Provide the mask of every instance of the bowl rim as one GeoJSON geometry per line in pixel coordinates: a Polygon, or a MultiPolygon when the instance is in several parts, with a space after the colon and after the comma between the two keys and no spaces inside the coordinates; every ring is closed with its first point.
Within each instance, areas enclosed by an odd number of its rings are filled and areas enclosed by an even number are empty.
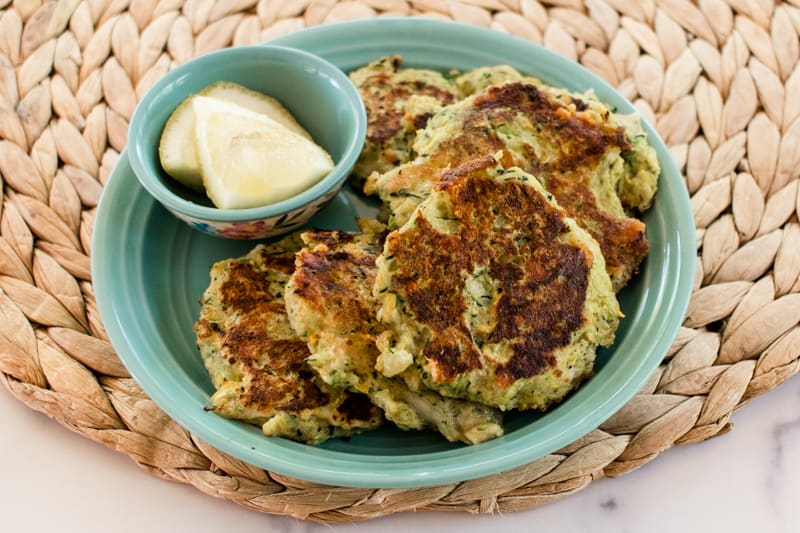
{"type": "Polygon", "coordinates": [[[176,67],[163,76],[149,89],[136,106],[128,127],[129,145],[125,148],[135,176],[146,190],[169,210],[203,221],[224,222],[245,222],[276,217],[301,208],[314,202],[342,184],[347,178],[360,153],[365,141],[367,122],[365,107],[357,89],[346,74],[332,63],[317,55],[296,48],[269,44],[256,44],[246,46],[232,47],[213,51],[194,58],[176,67]],[[355,113],[355,129],[351,132],[344,154],[329,173],[311,187],[289,198],[263,206],[239,209],[223,209],[201,205],[182,198],[171,191],[148,169],[149,165],[144,162],[146,151],[150,149],[137,142],[138,132],[148,127],[145,123],[146,111],[166,88],[188,74],[222,58],[271,56],[277,54],[291,57],[293,66],[315,65],[320,72],[330,77],[343,96],[346,103],[355,113]]]}

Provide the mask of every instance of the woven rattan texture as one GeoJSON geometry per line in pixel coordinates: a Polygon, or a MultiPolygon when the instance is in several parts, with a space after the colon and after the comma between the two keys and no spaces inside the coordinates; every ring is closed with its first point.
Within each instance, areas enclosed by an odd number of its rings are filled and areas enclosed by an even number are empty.
{"type": "Polygon", "coordinates": [[[769,392],[798,371],[800,351],[800,235],[798,193],[800,170],[800,0],[776,5],[772,0],[559,0],[369,0],[338,2],[331,0],[187,0],[64,0],[53,2],[0,0],[0,172],[3,182],[0,227],[0,379],[14,397],[78,433],[128,455],[156,475],[195,486],[203,492],[262,511],[325,522],[358,521],[412,509],[503,512],[532,508],[570,495],[602,476],[620,476],[650,461],[671,446],[704,440],[729,430],[731,413],[754,397],[769,392]],[[95,305],[89,262],[94,213],[104,182],[125,144],[127,123],[139,97],[171,66],[217,48],[254,43],[311,25],[392,14],[433,16],[486,26],[538,42],[580,62],[618,87],[657,127],[685,176],[698,229],[695,287],[684,325],[666,359],[639,394],[601,427],[563,450],[501,475],[431,488],[398,490],[328,487],[275,475],[228,457],[187,433],[155,406],[130,378],[108,342],[95,305]]]}

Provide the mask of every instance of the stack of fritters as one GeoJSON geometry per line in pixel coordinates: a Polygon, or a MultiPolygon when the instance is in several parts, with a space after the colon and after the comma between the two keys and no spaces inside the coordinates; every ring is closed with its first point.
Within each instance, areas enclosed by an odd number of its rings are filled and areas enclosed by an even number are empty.
{"type": "Polygon", "coordinates": [[[591,374],[596,346],[612,344],[619,317],[619,309],[601,252],[589,234],[576,225],[533,177],[516,168],[502,169],[491,155],[447,171],[404,226],[388,235],[378,266],[374,292],[383,300],[380,313],[389,330],[381,340],[382,353],[377,367],[385,374],[401,374],[413,383],[418,380],[447,396],[469,399],[503,409],[544,409],[558,401],[591,374]]]}
{"type": "MultiPolygon", "coordinates": [[[[388,207],[390,228],[401,227],[447,171],[479,157],[502,152],[501,163],[506,167],[516,166],[536,176],[572,218],[599,242],[616,291],[621,289],[635,272],[648,250],[644,223],[628,215],[625,210],[647,210],[655,192],[659,168],[654,150],[648,144],[637,119],[617,116],[590,95],[572,95],[566,91],[547,87],[532,78],[518,80],[492,86],[455,104],[444,107],[429,119],[425,128],[416,135],[412,150],[416,158],[385,173],[374,172],[368,177],[364,190],[369,195],[377,194],[388,207]]],[[[492,70],[486,69],[478,79],[491,79],[492,70]]],[[[503,69],[503,79],[513,78],[507,69],[503,69]]],[[[480,88],[474,80],[464,86],[480,88]]]]}
{"type": "Polygon", "coordinates": [[[381,221],[359,219],[360,233],[315,230],[257,247],[247,256],[215,264],[196,328],[201,353],[217,390],[211,404],[219,414],[262,425],[265,433],[313,443],[378,426],[382,414],[403,430],[434,429],[449,440],[475,444],[503,435],[501,410],[549,409],[592,374],[596,348],[612,344],[621,314],[615,293],[633,276],[648,250],[644,224],[633,217],[651,206],[659,173],[658,161],[637,118],[619,116],[589,93],[580,95],[546,85],[507,66],[485,67],[462,73],[400,68],[399,56],[376,61],[350,74],[366,105],[368,120],[367,142],[354,171],[355,183],[382,200],[381,221]]]}
{"type": "Polygon", "coordinates": [[[442,396],[416,381],[410,386],[400,378],[383,376],[376,371],[376,362],[379,352],[374,340],[385,330],[377,318],[379,302],[372,294],[376,273],[375,261],[383,249],[383,242],[387,232],[378,223],[363,220],[361,235],[335,231],[313,232],[302,234],[307,247],[297,254],[296,269],[287,286],[286,301],[290,321],[296,332],[307,341],[312,355],[307,362],[328,384],[366,395],[383,410],[386,418],[402,429],[434,428],[449,440],[475,444],[501,435],[503,431],[499,412],[488,406],[442,396]]]}
{"type": "Polygon", "coordinates": [[[297,233],[269,246],[259,245],[244,257],[220,261],[211,268],[211,282],[203,297],[200,318],[195,326],[200,352],[217,391],[211,397],[212,408],[220,415],[259,425],[267,436],[280,436],[313,444],[380,426],[381,411],[400,428],[408,430],[435,429],[449,440],[475,444],[503,434],[501,413],[488,406],[445,397],[422,386],[413,392],[401,378],[387,378],[374,371],[378,352],[374,337],[383,330],[376,318],[378,302],[371,293],[375,277],[375,259],[381,251],[386,227],[375,221],[362,221],[363,235],[330,230],[302,234],[306,249],[297,233]]]}
{"type": "Polygon", "coordinates": [[[289,324],[284,301],[284,287],[294,268],[294,256],[302,243],[296,234],[269,246],[259,245],[244,257],[220,261],[212,267],[210,284],[202,297],[200,317],[195,326],[199,350],[216,391],[211,398],[212,408],[222,416],[241,420],[261,426],[265,434],[316,444],[333,437],[346,436],[379,426],[382,420],[379,410],[373,406],[366,396],[355,394],[327,385],[314,374],[305,361],[309,354],[306,343],[297,337],[289,324]]]}

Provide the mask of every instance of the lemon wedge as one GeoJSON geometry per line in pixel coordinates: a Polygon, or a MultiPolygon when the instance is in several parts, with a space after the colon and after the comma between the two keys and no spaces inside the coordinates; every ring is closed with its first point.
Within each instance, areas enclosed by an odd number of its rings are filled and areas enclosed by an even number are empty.
{"type": "Polygon", "coordinates": [[[193,136],[194,128],[194,118],[190,97],[179,104],[172,113],[166,123],[161,136],[159,147],[159,156],[162,167],[166,173],[187,187],[202,191],[203,187],[196,156],[193,136]]]}
{"type": "Polygon", "coordinates": [[[187,187],[202,191],[203,185],[194,139],[195,119],[191,101],[198,96],[211,97],[228,102],[265,115],[293,132],[310,140],[311,136],[276,99],[232,82],[220,81],[208,86],[195,95],[189,97],[176,107],[165,125],[159,144],[159,157],[164,171],[187,187]]]}
{"type": "Polygon", "coordinates": [[[269,96],[232,82],[220,81],[210,85],[198,93],[199,96],[205,96],[214,98],[238,105],[255,112],[263,114],[292,131],[312,140],[311,135],[299,124],[288,110],[277,100],[269,96]]]}
{"type": "Polygon", "coordinates": [[[195,119],[195,147],[203,184],[207,194],[217,208],[236,209],[267,205],[289,198],[312,186],[333,169],[334,165],[330,156],[324,149],[267,116],[221,100],[204,96],[195,96],[191,103],[195,119]]]}

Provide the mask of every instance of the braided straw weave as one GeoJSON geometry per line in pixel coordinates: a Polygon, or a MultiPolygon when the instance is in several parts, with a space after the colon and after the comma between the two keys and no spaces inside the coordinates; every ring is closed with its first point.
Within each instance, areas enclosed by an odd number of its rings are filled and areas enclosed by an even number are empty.
{"type": "Polygon", "coordinates": [[[407,510],[511,511],[531,508],[572,494],[602,476],[619,476],[649,462],[673,445],[701,441],[730,430],[730,414],[754,397],[772,390],[798,371],[800,360],[800,227],[798,223],[800,162],[800,0],[775,6],[772,0],[605,0],[423,0],[226,0],[100,0],[20,1],[0,0],[0,173],[3,179],[0,229],[0,379],[16,398],[82,435],[128,455],[155,475],[193,485],[204,492],[257,510],[325,522],[359,521],[407,510]],[[124,146],[128,121],[139,97],[173,65],[217,48],[254,43],[311,25],[391,14],[448,18],[509,32],[542,44],[580,62],[619,88],[658,128],[684,174],[698,228],[695,288],[684,324],[663,364],[635,398],[596,430],[566,448],[510,472],[455,484],[404,490],[327,487],[266,472],[223,454],[185,431],[155,406],[131,379],[108,342],[96,308],[89,266],[90,244],[95,208],[105,181],[124,146]]]}

